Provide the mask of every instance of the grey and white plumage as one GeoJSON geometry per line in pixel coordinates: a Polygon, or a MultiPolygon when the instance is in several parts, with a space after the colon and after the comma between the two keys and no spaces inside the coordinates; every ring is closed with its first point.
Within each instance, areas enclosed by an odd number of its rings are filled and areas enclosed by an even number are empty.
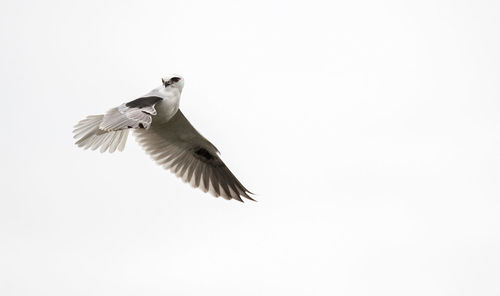
{"type": "Polygon", "coordinates": [[[189,122],[178,107],[185,79],[177,75],[164,77],[160,86],[141,97],[111,109],[103,115],[95,115],[89,116],[78,123],[74,130],[74,137],[78,146],[87,149],[113,152],[117,150],[123,151],[127,140],[129,130],[133,130],[139,143],[156,162],[196,188],[209,192],[216,197],[221,196],[226,199],[235,199],[242,202],[242,197],[253,200],[249,195],[250,193],[236,178],[219,157],[219,152],[216,147],[201,135],[189,122]]]}

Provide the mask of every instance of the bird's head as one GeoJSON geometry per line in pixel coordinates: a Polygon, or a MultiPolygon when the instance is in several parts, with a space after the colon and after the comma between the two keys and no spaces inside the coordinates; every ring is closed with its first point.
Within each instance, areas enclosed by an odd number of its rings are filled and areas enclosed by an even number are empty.
{"type": "Polygon", "coordinates": [[[180,92],[181,91],[182,91],[184,84],[184,80],[181,76],[177,75],[170,75],[163,78],[162,79],[163,86],[167,89],[170,88],[178,88],[180,92]]]}

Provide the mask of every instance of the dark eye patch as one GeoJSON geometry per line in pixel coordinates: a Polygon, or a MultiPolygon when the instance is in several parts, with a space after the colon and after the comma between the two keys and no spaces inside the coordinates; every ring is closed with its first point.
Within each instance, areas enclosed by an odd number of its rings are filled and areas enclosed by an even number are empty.
{"type": "Polygon", "coordinates": [[[171,81],[175,83],[179,81],[181,79],[178,77],[174,77],[170,79],[171,81]]]}

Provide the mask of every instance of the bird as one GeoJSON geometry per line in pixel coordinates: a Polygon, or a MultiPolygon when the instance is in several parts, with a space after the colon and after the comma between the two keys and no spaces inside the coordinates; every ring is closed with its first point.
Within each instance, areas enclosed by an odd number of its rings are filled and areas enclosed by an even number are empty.
{"type": "Polygon", "coordinates": [[[185,182],[206,192],[210,192],[213,196],[243,202],[244,198],[249,200],[256,201],[249,195],[255,195],[242,185],[221,159],[219,150],[196,130],[186,118],[179,108],[180,99],[184,84],[184,78],[176,74],[163,77],[161,85],[142,96],[113,108],[101,115],[91,115],[80,121],[74,127],[73,133],[76,145],[81,148],[95,150],[99,148],[101,153],[107,151],[111,153],[124,150],[129,131],[133,131],[138,142],[156,163],[169,170],[185,182]]]}

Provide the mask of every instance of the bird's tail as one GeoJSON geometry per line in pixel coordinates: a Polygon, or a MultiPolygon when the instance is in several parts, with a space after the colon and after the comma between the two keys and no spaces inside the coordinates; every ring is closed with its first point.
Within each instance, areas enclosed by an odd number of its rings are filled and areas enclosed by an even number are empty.
{"type": "Polygon", "coordinates": [[[100,152],[104,152],[108,150],[111,153],[117,150],[123,151],[128,137],[128,129],[113,131],[105,131],[100,129],[99,126],[105,115],[91,115],[81,121],[75,125],[73,133],[76,140],[75,144],[81,148],[95,150],[100,147],[100,152]]]}

